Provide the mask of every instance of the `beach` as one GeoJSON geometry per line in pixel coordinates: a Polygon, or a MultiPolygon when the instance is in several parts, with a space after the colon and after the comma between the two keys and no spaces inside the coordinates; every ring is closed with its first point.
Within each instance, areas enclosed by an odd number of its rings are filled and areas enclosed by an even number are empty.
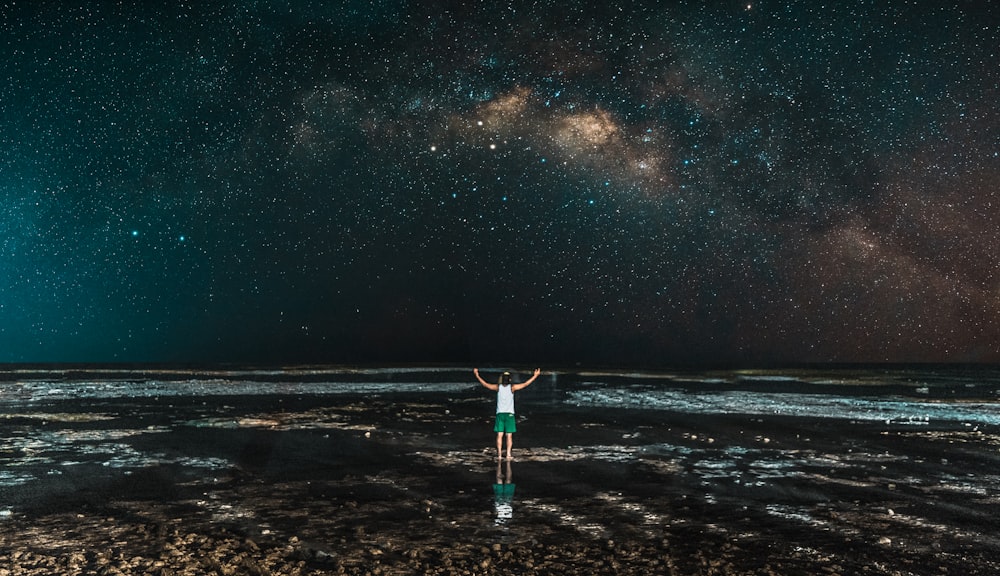
{"type": "Polygon", "coordinates": [[[63,380],[8,377],[0,419],[0,576],[53,574],[258,575],[395,574],[781,574],[1000,574],[1000,428],[990,416],[996,400],[983,391],[958,396],[915,382],[916,401],[894,389],[880,395],[866,387],[850,397],[840,388],[800,395],[802,380],[679,380],[576,373],[548,374],[517,395],[518,425],[512,461],[497,460],[492,426],[493,396],[462,370],[445,372],[385,373],[330,377],[227,377],[63,376],[63,380]]]}

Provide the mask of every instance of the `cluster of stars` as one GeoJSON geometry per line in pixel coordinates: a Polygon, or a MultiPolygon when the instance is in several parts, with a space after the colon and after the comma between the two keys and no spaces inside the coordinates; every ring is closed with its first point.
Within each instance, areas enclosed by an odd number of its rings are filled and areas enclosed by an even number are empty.
{"type": "Polygon", "coordinates": [[[0,345],[12,361],[85,360],[458,361],[485,356],[525,361],[631,363],[817,361],[1000,361],[1000,306],[995,213],[1000,167],[996,11],[973,4],[855,3],[640,3],[630,6],[480,3],[466,9],[387,2],[342,4],[297,0],[286,3],[62,6],[55,2],[7,3],[0,28],[8,57],[0,66],[0,186],[6,203],[0,214],[0,345]]]}

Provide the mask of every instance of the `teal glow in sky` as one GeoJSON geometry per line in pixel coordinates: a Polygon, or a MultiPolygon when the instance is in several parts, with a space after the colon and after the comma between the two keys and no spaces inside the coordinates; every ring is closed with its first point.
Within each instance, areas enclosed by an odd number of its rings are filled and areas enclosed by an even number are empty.
{"type": "Polygon", "coordinates": [[[653,366],[681,363],[1000,361],[1000,225],[1000,119],[998,114],[1000,10],[985,3],[839,2],[640,2],[595,7],[588,2],[173,2],[158,8],[142,2],[0,2],[0,273],[0,362],[464,362],[589,363],[653,366]]]}

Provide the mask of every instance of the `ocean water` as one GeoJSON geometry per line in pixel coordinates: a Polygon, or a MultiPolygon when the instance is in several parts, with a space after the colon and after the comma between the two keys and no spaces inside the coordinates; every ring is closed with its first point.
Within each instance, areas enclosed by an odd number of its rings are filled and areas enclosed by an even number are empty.
{"type": "MultiPolygon", "coordinates": [[[[405,393],[441,400],[479,390],[469,368],[374,368],[302,367],[278,369],[147,369],[97,367],[79,368],[20,367],[0,370],[0,424],[4,429],[0,450],[7,464],[0,472],[0,487],[23,484],[44,475],[59,475],[70,467],[95,464],[109,468],[136,469],[152,465],[178,465],[209,470],[228,467],[226,460],[142,452],[135,447],[138,438],[169,432],[178,427],[273,428],[277,425],[274,413],[247,415],[228,405],[234,397],[258,397],[267,406],[267,397],[353,395],[353,401],[369,397],[391,402],[394,394],[405,393]],[[173,413],[172,404],[182,400],[199,407],[173,413]]],[[[531,387],[530,402],[560,411],[566,408],[602,410],[610,408],[699,415],[788,416],[962,430],[1000,425],[1000,369],[989,367],[962,368],[954,367],[918,368],[884,368],[629,372],[565,371],[547,372],[531,387]]],[[[346,425],[326,413],[281,414],[281,429],[341,428],[346,425]]]]}
{"type": "Polygon", "coordinates": [[[691,372],[679,374],[630,374],[621,379],[610,374],[597,374],[570,394],[567,401],[582,406],[662,410],[695,414],[780,415],[917,425],[962,423],[971,426],[1000,424],[1000,369],[993,367],[907,367],[901,368],[783,369],[691,372]]]}
{"type": "Polygon", "coordinates": [[[409,390],[441,391],[456,387],[448,370],[425,368],[309,368],[278,369],[139,369],[117,368],[23,368],[0,370],[0,407],[35,404],[46,401],[197,396],[203,397],[253,395],[375,393],[409,390]]]}
{"type": "Polygon", "coordinates": [[[570,401],[579,406],[665,410],[693,414],[741,414],[759,416],[780,415],[917,425],[952,423],[1000,425],[1000,403],[995,400],[969,401],[937,401],[887,397],[857,397],[814,394],[741,391],[725,391],[709,393],[694,393],[682,390],[668,389],[661,390],[613,388],[609,389],[583,390],[570,394],[570,401]]]}
{"type": "MultiPolygon", "coordinates": [[[[582,407],[654,410],[700,414],[786,415],[852,420],[923,424],[946,422],[1000,425],[1000,367],[984,366],[809,368],[758,370],[642,371],[546,371],[532,389],[544,401],[582,407]]],[[[305,367],[254,369],[173,369],[100,367],[75,368],[18,367],[0,369],[0,414],[56,402],[192,397],[293,395],[390,394],[401,392],[456,392],[476,386],[470,368],[440,367],[397,368],[305,367]]]]}

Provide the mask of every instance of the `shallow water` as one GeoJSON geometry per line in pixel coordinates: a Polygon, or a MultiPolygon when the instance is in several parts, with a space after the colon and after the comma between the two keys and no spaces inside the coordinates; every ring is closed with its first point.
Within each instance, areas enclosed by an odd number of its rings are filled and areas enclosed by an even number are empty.
{"type": "MultiPolygon", "coordinates": [[[[310,367],[275,369],[173,369],[97,367],[80,368],[10,367],[0,369],[0,406],[49,400],[202,395],[387,393],[402,391],[448,391],[476,385],[470,368],[395,367],[371,368],[331,367],[310,367]]],[[[749,370],[651,371],[546,371],[533,387],[554,390],[602,387],[636,390],[639,399],[643,390],[675,393],[670,399],[674,403],[685,392],[695,394],[699,403],[717,392],[743,391],[752,396],[767,394],[807,394],[827,396],[884,398],[903,397],[931,400],[960,399],[995,403],[1000,395],[1000,367],[960,367],[846,368],[749,370]]],[[[636,404],[626,392],[614,398],[631,407],[636,404]]],[[[528,377],[530,371],[515,372],[515,379],[528,377]]],[[[483,371],[486,377],[501,370],[483,371]]],[[[683,410],[683,401],[675,407],[683,410]]]]}
{"type": "MultiPolygon", "coordinates": [[[[1000,437],[996,372],[945,369],[634,372],[548,372],[518,396],[519,434],[513,471],[518,495],[496,511],[492,486],[501,471],[492,454],[491,397],[464,368],[423,368],[244,370],[35,370],[0,372],[0,541],[21,543],[25,528],[64,541],[81,538],[83,523],[143,522],[216,534],[233,530],[286,545],[293,538],[326,551],[369,553],[374,539],[408,550],[416,533],[430,550],[468,539],[532,537],[546,546],[628,539],[650,545],[680,565],[703,549],[715,556],[721,543],[738,543],[726,553],[733,565],[750,565],[765,556],[777,566],[825,568],[846,549],[862,554],[854,567],[894,566],[910,559],[939,562],[954,573],[988,574],[1000,557],[1000,541],[988,533],[1000,505],[1000,437]],[[968,561],[968,550],[978,550],[979,560],[968,561]]],[[[83,546],[102,545],[100,532],[83,546]]]]}
{"type": "MultiPolygon", "coordinates": [[[[51,369],[42,367],[0,371],[0,420],[6,423],[7,435],[0,442],[6,465],[0,476],[0,486],[19,486],[88,466],[131,471],[153,466],[181,466],[197,470],[225,470],[234,466],[228,459],[174,454],[138,448],[141,440],[182,428],[229,430],[367,430],[371,425],[352,421],[349,414],[328,410],[246,412],[229,401],[234,398],[256,398],[256,403],[268,404],[267,398],[326,397],[352,396],[394,403],[397,394],[433,397],[441,405],[423,413],[414,409],[403,421],[450,421],[443,399],[462,396],[479,389],[467,368],[328,368],[207,370],[90,368],[84,369],[51,369]]],[[[596,413],[609,409],[642,412],[647,420],[668,420],[671,415],[816,418],[849,425],[863,423],[962,431],[1000,425],[1000,403],[997,399],[998,373],[992,369],[905,369],[660,372],[547,373],[522,396],[529,407],[559,413],[571,408],[596,413]]],[[[625,426],[622,445],[563,448],[548,458],[568,460],[583,458],[622,462],[653,457],[674,458],[703,478],[740,477],[747,485],[801,471],[802,460],[770,451],[762,455],[758,446],[731,446],[702,455],[690,446],[658,442],[625,426]]],[[[544,447],[534,457],[546,459],[544,447]]]]}
{"type": "Polygon", "coordinates": [[[886,397],[845,397],[828,394],[810,394],[738,391],[726,391],[701,393],[675,389],[637,389],[629,386],[607,387],[602,385],[597,389],[571,392],[567,401],[579,406],[673,411],[694,414],[782,415],[862,421],[880,421],[899,424],[926,425],[932,423],[953,422],[971,425],[983,424],[1000,425],[1000,401],[924,401],[886,397]]]}

